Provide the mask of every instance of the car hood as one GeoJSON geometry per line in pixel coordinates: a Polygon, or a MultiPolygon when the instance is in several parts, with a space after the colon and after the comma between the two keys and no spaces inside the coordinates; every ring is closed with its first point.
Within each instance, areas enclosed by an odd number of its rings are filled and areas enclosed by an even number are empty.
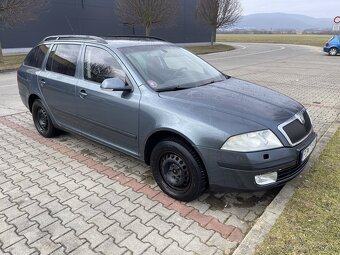
{"type": "Polygon", "coordinates": [[[234,78],[231,78],[224,81],[204,86],[188,89],[175,91],[163,92],[159,93],[159,96],[164,99],[175,101],[185,104],[186,110],[190,110],[192,112],[204,110],[202,108],[221,112],[253,121],[262,125],[270,126],[274,124],[273,122],[278,125],[291,117],[299,111],[303,109],[303,106],[294,100],[277,92],[255,84],[234,78]]]}

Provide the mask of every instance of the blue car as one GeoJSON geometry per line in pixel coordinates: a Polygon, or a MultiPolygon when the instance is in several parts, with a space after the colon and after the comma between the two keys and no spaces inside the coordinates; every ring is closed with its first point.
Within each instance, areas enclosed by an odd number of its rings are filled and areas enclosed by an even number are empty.
{"type": "Polygon", "coordinates": [[[324,48],[324,52],[328,53],[331,56],[336,56],[340,51],[340,35],[337,35],[335,36],[327,42],[324,48]]]}

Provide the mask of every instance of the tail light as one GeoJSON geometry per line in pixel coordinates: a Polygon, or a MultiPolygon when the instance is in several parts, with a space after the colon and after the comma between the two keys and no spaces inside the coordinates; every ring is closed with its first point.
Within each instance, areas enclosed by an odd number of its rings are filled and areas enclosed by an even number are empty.
{"type": "Polygon", "coordinates": [[[330,43],[328,41],[326,44],[326,47],[330,46],[330,43]]]}

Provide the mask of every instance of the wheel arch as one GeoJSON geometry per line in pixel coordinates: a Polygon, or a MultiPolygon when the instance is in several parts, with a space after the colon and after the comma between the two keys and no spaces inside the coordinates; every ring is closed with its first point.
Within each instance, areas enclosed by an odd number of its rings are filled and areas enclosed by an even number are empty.
{"type": "Polygon", "coordinates": [[[38,95],[34,94],[32,94],[29,96],[28,103],[28,104],[30,112],[32,112],[32,107],[35,100],[40,99],[41,99],[38,95]]]}
{"type": "Polygon", "coordinates": [[[147,165],[150,165],[150,161],[151,153],[153,149],[158,143],[158,142],[167,138],[176,138],[180,140],[186,144],[188,146],[193,149],[193,151],[197,154],[200,159],[204,167],[205,165],[201,155],[198,150],[197,150],[193,144],[194,144],[189,138],[178,132],[174,130],[168,129],[161,129],[163,130],[158,130],[151,134],[146,140],[144,148],[144,160],[147,165]]]}

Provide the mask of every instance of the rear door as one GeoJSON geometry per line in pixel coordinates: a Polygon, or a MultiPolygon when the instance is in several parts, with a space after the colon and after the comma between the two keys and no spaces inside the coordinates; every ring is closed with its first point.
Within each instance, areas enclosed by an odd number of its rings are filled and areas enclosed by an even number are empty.
{"type": "Polygon", "coordinates": [[[55,44],[51,50],[48,57],[45,69],[41,71],[38,77],[38,82],[41,92],[50,112],[58,124],[64,127],[74,129],[78,127],[76,115],[75,91],[78,80],[76,76],[77,72],[77,65],[79,58],[82,45],[74,43],[61,43],[59,44],[55,44]]]}
{"type": "Polygon", "coordinates": [[[132,79],[121,62],[111,51],[106,48],[88,45],[84,47],[82,57],[83,61],[82,76],[76,90],[76,100],[78,108],[78,118],[83,131],[88,135],[110,145],[133,155],[138,155],[138,122],[139,112],[140,92],[138,87],[131,82],[132,79]],[[134,89],[132,92],[121,92],[101,89],[100,86],[105,79],[117,77],[127,81],[134,89]]]}

